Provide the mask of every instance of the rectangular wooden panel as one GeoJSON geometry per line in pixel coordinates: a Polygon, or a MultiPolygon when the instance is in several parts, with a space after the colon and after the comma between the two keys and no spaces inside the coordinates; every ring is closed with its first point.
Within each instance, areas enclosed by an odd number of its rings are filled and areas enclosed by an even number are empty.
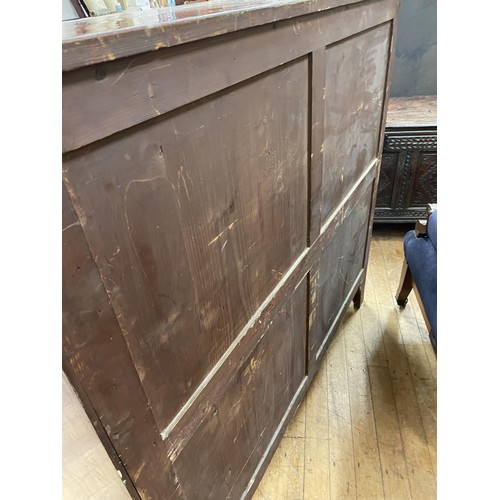
{"type": "Polygon", "coordinates": [[[413,118],[417,121],[412,129],[411,123],[403,122],[403,126],[397,127],[394,118],[397,114],[393,109],[392,127],[385,130],[384,139],[384,148],[380,176],[380,184],[375,212],[375,221],[380,222],[410,222],[424,217],[427,204],[437,202],[437,129],[432,111],[436,100],[420,98],[416,102],[425,102],[430,106],[428,113],[431,117],[426,127],[420,127],[418,121],[424,121],[426,113],[412,114],[404,113],[402,118],[413,118]],[[430,122],[434,119],[434,125],[430,122]],[[387,204],[389,197],[391,201],[387,204]]]}
{"type": "Polygon", "coordinates": [[[380,171],[377,198],[377,206],[384,207],[392,207],[392,202],[398,163],[399,153],[386,153],[382,155],[382,165],[380,171]]]}
{"type": "Polygon", "coordinates": [[[335,210],[354,185],[361,174],[377,156],[381,122],[382,117],[391,32],[390,23],[382,25],[326,48],[325,136],[323,156],[324,160],[323,168],[322,219],[323,224],[335,210]]]}
{"type": "Polygon", "coordinates": [[[187,498],[217,499],[230,498],[239,498],[255,470],[305,376],[306,291],[306,283],[304,279],[281,308],[255,348],[241,367],[233,373],[227,391],[219,401],[214,401],[212,407],[183,449],[172,455],[177,477],[187,498]]]}
{"type": "Polygon", "coordinates": [[[319,261],[319,265],[315,275],[316,299],[315,322],[311,329],[309,337],[309,351],[313,363],[322,351],[324,341],[336,325],[338,317],[345,303],[347,297],[352,296],[355,288],[359,285],[359,281],[364,265],[365,250],[367,242],[369,216],[371,204],[372,184],[365,189],[357,191],[353,196],[353,206],[339,224],[330,242],[326,247],[319,261]]]}
{"type": "Polygon", "coordinates": [[[80,222],[72,208],[68,195],[63,188],[62,210],[63,214],[62,242],[63,246],[62,286],[63,290],[62,299],[63,314],[62,321],[63,334],[62,345],[64,370],[86,407],[87,412],[106,449],[124,478],[133,498],[139,498],[138,493],[144,498],[160,498],[168,492],[175,498],[174,475],[171,463],[162,444],[158,429],[109,300],[83,234],[80,222]],[[141,450],[141,453],[131,453],[127,450],[141,450]]]}
{"type": "Polygon", "coordinates": [[[414,181],[410,199],[410,207],[421,206],[425,206],[429,203],[437,203],[437,153],[432,151],[424,151],[418,151],[418,156],[414,181]]]}
{"type": "Polygon", "coordinates": [[[307,158],[308,60],[304,58],[180,110],[91,146],[82,154],[68,155],[64,168],[64,177],[103,279],[160,429],[165,428],[234,340],[245,324],[306,246],[307,214],[307,158]]]}

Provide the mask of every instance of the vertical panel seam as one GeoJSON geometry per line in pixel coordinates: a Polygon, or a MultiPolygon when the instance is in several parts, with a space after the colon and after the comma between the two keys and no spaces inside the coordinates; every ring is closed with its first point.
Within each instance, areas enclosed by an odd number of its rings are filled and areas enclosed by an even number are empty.
{"type": "Polygon", "coordinates": [[[306,229],[307,239],[306,244],[309,248],[311,244],[312,211],[312,157],[311,159],[312,151],[312,118],[313,98],[312,100],[313,92],[313,69],[314,59],[313,52],[308,53],[308,106],[307,121],[308,119],[307,132],[308,135],[307,140],[307,203],[306,207],[307,211],[307,225],[306,229]]]}

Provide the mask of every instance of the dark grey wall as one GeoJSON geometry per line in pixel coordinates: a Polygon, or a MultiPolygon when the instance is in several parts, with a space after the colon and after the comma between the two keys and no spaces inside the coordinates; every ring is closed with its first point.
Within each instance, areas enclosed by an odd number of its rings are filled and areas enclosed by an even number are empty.
{"type": "Polygon", "coordinates": [[[400,6],[399,21],[396,38],[396,51],[392,75],[391,90],[391,96],[398,97],[417,95],[437,95],[437,54],[436,47],[437,37],[437,0],[400,0],[400,6]]]}

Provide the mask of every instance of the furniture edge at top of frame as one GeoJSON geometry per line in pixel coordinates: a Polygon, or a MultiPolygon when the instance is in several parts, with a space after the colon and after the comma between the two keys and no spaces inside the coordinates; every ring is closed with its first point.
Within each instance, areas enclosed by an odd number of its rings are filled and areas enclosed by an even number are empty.
{"type": "Polygon", "coordinates": [[[397,97],[390,97],[388,104],[386,123],[386,130],[393,131],[397,131],[404,128],[412,129],[417,128],[422,128],[437,129],[437,95],[417,95],[419,96],[397,97]]]}
{"type": "Polygon", "coordinates": [[[62,71],[68,71],[87,66],[161,49],[279,21],[336,8],[362,3],[371,3],[378,0],[211,0],[211,1],[133,12],[126,12],[62,22],[62,71]]]}

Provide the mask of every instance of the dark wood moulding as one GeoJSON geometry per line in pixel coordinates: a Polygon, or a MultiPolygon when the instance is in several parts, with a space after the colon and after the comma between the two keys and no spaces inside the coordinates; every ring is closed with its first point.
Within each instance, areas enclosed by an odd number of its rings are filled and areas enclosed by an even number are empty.
{"type": "Polygon", "coordinates": [[[351,301],[358,307],[362,302],[381,156],[398,2],[394,0],[303,2],[211,2],[71,21],[63,24],[63,365],[100,437],[134,498],[167,499],[251,498],[351,301]]]}

